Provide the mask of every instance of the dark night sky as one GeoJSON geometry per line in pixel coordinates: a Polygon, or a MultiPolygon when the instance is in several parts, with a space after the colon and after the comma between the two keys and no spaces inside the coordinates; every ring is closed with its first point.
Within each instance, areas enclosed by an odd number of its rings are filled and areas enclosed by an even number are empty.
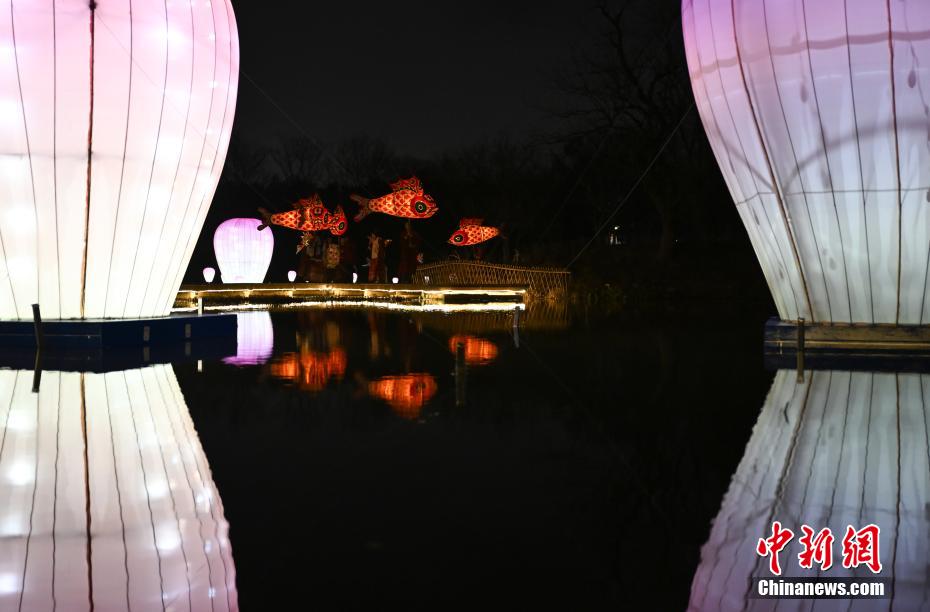
{"type": "MultiPolygon", "coordinates": [[[[553,88],[556,73],[567,68],[575,51],[586,44],[598,22],[593,0],[556,0],[551,2],[471,0],[467,2],[442,2],[417,0],[367,3],[303,1],[286,3],[233,0],[238,22],[242,69],[265,89],[314,138],[326,143],[362,133],[380,138],[400,152],[423,156],[490,138],[502,132],[519,137],[545,130],[552,117],[543,110],[559,102],[553,88]]],[[[261,138],[295,131],[278,112],[242,77],[236,127],[242,135],[261,138]]]]}

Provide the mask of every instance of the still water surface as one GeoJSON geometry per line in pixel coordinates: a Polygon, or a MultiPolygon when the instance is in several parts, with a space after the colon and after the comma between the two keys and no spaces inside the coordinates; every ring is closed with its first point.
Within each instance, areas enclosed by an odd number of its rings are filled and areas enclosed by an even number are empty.
{"type": "MultiPolygon", "coordinates": [[[[643,600],[656,610],[772,609],[772,603],[746,600],[749,578],[766,569],[754,546],[775,516],[796,529],[804,522],[841,532],[846,523],[879,522],[886,577],[895,575],[895,610],[926,605],[930,473],[924,395],[930,399],[930,379],[917,374],[829,372],[771,372],[763,368],[758,320],[715,327],[630,324],[552,308],[527,313],[516,336],[510,314],[397,313],[338,310],[242,313],[237,353],[215,362],[173,364],[105,374],[44,373],[39,394],[32,393],[32,372],[0,371],[0,471],[6,480],[0,490],[0,609],[98,609],[263,610],[269,598],[288,597],[306,607],[349,608],[370,604],[601,609],[643,600]]],[[[789,575],[799,575],[794,544],[781,554],[789,575]]],[[[859,602],[853,609],[889,609],[886,602],[859,602]]],[[[810,602],[782,602],[779,609],[810,609],[810,602]]]]}

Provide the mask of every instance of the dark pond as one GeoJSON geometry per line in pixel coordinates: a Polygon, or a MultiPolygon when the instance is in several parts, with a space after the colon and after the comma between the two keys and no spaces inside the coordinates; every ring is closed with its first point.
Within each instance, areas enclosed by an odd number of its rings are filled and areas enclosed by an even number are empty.
{"type": "MultiPolygon", "coordinates": [[[[754,547],[776,519],[798,532],[802,523],[832,528],[839,542],[846,525],[881,524],[882,576],[892,578],[892,610],[927,606],[930,477],[929,378],[918,374],[834,371],[769,371],[762,365],[761,322],[752,316],[719,324],[650,324],[610,320],[550,307],[525,313],[515,335],[510,313],[426,313],[350,310],[315,310],[242,313],[237,354],[214,362],[186,362],[104,374],[44,372],[39,393],[32,393],[32,371],[0,370],[0,536],[0,609],[121,609],[265,610],[282,598],[320,609],[448,607],[697,610],[773,609],[777,602],[747,599],[751,579],[768,571],[754,547]]],[[[796,540],[781,555],[786,575],[813,575],[798,567],[796,540]]],[[[890,609],[885,601],[857,602],[853,609],[890,609]]],[[[778,609],[810,609],[810,602],[782,601],[778,609]]],[[[848,609],[846,600],[820,603],[815,609],[848,609]]],[[[839,568],[829,575],[868,575],[868,570],[839,568]]]]}
{"type": "Polygon", "coordinates": [[[299,590],[306,602],[353,604],[384,602],[435,604],[565,605],[572,609],[594,609],[648,594],[658,609],[685,609],[700,551],[773,377],[763,369],[758,324],[736,329],[662,328],[589,320],[556,310],[528,316],[515,342],[510,314],[419,314],[324,311],[245,315],[256,324],[243,363],[270,351],[273,322],[273,354],[265,365],[236,367],[220,363],[175,367],[230,521],[240,598],[245,609],[258,609],[265,595],[299,590]],[[454,349],[461,340],[468,372],[458,382],[454,349]]]}

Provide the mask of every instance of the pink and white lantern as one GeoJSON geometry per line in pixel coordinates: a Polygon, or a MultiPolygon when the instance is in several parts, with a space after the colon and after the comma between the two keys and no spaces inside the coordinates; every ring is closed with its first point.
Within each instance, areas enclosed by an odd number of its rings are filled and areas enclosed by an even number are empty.
{"type": "Polygon", "coordinates": [[[211,267],[207,267],[203,269],[203,276],[206,283],[208,284],[212,283],[214,279],[216,274],[216,270],[211,267]]]}
{"type": "Polygon", "coordinates": [[[264,364],[271,358],[274,348],[274,332],[272,320],[269,312],[264,311],[237,312],[237,352],[235,356],[230,356],[223,359],[224,363],[241,367],[264,364]]]}
{"type": "Polygon", "coordinates": [[[31,319],[31,303],[38,303],[47,319],[68,318],[161,316],[169,313],[198,237],[225,160],[236,103],[239,60],[238,36],[231,1],[169,2],[158,0],[106,0],[63,0],[48,2],[1,0],[0,9],[0,183],[0,319],[31,319]]]}
{"type": "Polygon", "coordinates": [[[289,270],[287,274],[288,281],[292,283],[296,280],[297,275],[296,271],[292,270],[289,270]]]}
{"type": "Polygon", "coordinates": [[[693,91],[707,135],[755,250],[782,319],[834,323],[930,324],[930,299],[926,299],[930,272],[930,47],[930,1],[913,0],[686,0],[682,2],[683,32],[693,91]]]}
{"type": "Polygon", "coordinates": [[[0,401],[4,407],[3,462],[0,479],[4,502],[0,506],[3,546],[0,556],[0,610],[166,610],[168,601],[182,601],[189,612],[231,612],[239,609],[234,558],[222,501],[175,372],[169,363],[130,370],[103,373],[43,371],[40,386],[33,387],[33,370],[0,370],[0,401]]]}
{"type": "Polygon", "coordinates": [[[262,283],[270,264],[274,246],[273,233],[269,230],[259,231],[258,226],[262,223],[259,219],[245,218],[235,218],[223,222],[217,229],[214,235],[214,247],[216,259],[220,270],[220,275],[222,283],[262,283]]]}

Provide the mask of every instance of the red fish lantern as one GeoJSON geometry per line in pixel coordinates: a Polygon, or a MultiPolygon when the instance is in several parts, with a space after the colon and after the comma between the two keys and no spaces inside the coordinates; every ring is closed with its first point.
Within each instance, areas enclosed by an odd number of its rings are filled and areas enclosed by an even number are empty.
{"type": "Polygon", "coordinates": [[[329,230],[332,235],[340,236],[347,232],[347,219],[341,206],[337,207],[334,212],[330,212],[324,205],[319,195],[315,194],[309,198],[302,198],[294,206],[292,210],[280,213],[273,214],[263,208],[259,210],[265,222],[257,228],[261,230],[272,224],[304,232],[329,230]]]}
{"type": "Polygon", "coordinates": [[[449,239],[447,243],[457,246],[472,246],[489,240],[499,235],[500,231],[498,228],[481,225],[484,220],[470,218],[461,220],[459,229],[455,231],[449,239]]]}
{"type": "Polygon", "coordinates": [[[367,198],[353,193],[350,198],[360,206],[360,210],[354,220],[358,222],[372,212],[378,212],[392,216],[414,219],[423,219],[431,217],[438,211],[438,207],[432,197],[425,193],[420,180],[414,176],[407,179],[402,179],[390,184],[392,193],[375,198],[367,198]]]}

